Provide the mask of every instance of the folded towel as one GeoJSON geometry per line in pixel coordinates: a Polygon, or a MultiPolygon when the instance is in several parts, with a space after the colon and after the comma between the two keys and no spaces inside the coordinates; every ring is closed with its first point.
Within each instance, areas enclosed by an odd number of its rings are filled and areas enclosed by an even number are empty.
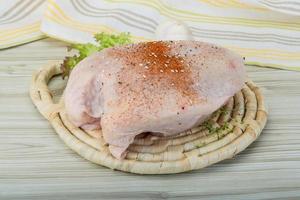
{"type": "Polygon", "coordinates": [[[243,0],[241,1],[246,1],[247,3],[251,3],[256,5],[263,6],[267,8],[275,11],[284,13],[292,15],[300,16],[300,5],[299,0],[279,0],[281,1],[275,0],[243,0]]]}
{"type": "Polygon", "coordinates": [[[40,31],[40,24],[42,17],[44,11],[46,7],[46,2],[43,0],[12,0],[8,1],[2,0],[0,3],[0,49],[6,48],[17,45],[22,44],[36,40],[47,37],[40,31]]]}
{"type": "Polygon", "coordinates": [[[158,24],[167,18],[174,18],[185,22],[190,28],[195,39],[222,45],[235,51],[246,57],[246,64],[270,67],[275,67],[300,71],[300,23],[299,18],[274,12],[263,8],[246,4],[236,0],[229,0],[225,1],[215,0],[151,0],[73,0],[67,1],[49,0],[47,10],[44,17],[41,28],[42,32],[49,36],[70,42],[79,42],[81,43],[93,41],[92,35],[97,32],[118,32],[123,31],[132,33],[136,39],[143,40],[150,40],[154,38],[156,28],[158,24]]]}

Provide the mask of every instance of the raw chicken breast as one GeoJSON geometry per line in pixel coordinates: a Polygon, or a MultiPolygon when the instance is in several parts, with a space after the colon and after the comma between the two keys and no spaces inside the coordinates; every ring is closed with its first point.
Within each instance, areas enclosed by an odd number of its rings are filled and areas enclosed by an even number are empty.
{"type": "Polygon", "coordinates": [[[104,50],[89,57],[80,62],[71,73],[65,92],[65,106],[69,119],[77,126],[86,129],[102,129],[103,136],[112,154],[118,159],[126,157],[126,150],[138,134],[146,132],[158,133],[163,136],[174,135],[200,124],[212,113],[223,105],[231,97],[242,88],[245,80],[245,71],[242,57],[226,49],[211,44],[194,41],[154,41],[117,47],[104,50]]]}

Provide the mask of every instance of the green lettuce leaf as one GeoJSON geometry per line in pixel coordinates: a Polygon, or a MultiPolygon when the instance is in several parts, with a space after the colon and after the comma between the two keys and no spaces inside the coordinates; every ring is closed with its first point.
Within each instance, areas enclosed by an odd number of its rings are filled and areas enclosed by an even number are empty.
{"type": "Polygon", "coordinates": [[[103,33],[99,33],[94,35],[94,37],[96,41],[96,44],[86,43],[88,44],[74,44],[69,47],[68,48],[69,51],[73,49],[77,50],[78,54],[77,55],[65,57],[65,58],[62,64],[61,63],[61,67],[63,74],[63,78],[69,75],[72,69],[82,60],[92,54],[99,51],[103,50],[103,49],[126,44],[132,43],[131,38],[129,33],[111,34],[103,33]]]}

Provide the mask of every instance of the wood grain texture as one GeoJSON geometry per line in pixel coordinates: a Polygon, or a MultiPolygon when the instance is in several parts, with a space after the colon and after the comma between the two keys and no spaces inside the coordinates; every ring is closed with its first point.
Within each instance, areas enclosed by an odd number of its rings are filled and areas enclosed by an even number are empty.
{"type": "Polygon", "coordinates": [[[152,175],[142,176],[115,171],[87,162],[67,148],[57,136],[46,120],[40,115],[31,102],[28,92],[32,72],[51,60],[61,60],[66,54],[65,44],[51,39],[47,39],[14,48],[0,51],[0,199],[141,199],[296,199],[300,199],[300,73],[280,70],[252,67],[247,68],[250,78],[263,88],[269,105],[269,120],[262,134],[256,142],[243,152],[234,158],[201,170],[175,175],[152,175]]]}

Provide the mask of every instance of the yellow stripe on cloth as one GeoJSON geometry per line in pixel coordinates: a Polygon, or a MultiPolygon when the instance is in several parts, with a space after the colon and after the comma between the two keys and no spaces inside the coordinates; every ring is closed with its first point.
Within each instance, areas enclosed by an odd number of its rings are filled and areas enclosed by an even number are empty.
{"type": "Polygon", "coordinates": [[[35,32],[39,31],[40,25],[40,23],[38,22],[24,27],[14,29],[6,30],[0,32],[0,42],[5,41],[9,41],[19,37],[25,34],[35,33],[35,32]]]}
{"type": "MultiPolygon", "coordinates": [[[[110,31],[108,31],[107,27],[99,24],[94,24],[78,23],[73,23],[67,20],[68,21],[65,21],[57,15],[53,15],[56,13],[52,13],[52,15],[46,14],[45,16],[48,20],[64,26],[69,26],[70,28],[74,28],[84,32],[87,32],[93,34],[101,32],[113,33],[118,31],[113,31],[113,29],[110,29],[110,31]]],[[[44,32],[44,34],[45,34],[60,40],[63,40],[70,43],[76,43],[76,41],[72,40],[67,40],[63,38],[59,38],[59,37],[53,35],[49,35],[49,34],[44,32]]],[[[132,36],[133,40],[136,41],[148,41],[151,39],[147,39],[144,37],[132,36]]]]}
{"type": "Polygon", "coordinates": [[[67,16],[64,12],[53,0],[49,0],[48,2],[49,2],[47,14],[46,16],[49,17],[49,14],[53,14],[51,15],[59,18],[57,19],[60,19],[67,23],[76,27],[87,28],[84,30],[87,30],[92,33],[96,31],[91,31],[94,29],[100,27],[102,32],[103,31],[110,33],[114,32],[116,31],[109,27],[104,25],[94,24],[94,26],[92,30],[90,25],[85,25],[84,23],[80,22],[77,21],[67,16]]]}
{"type": "MultiPolygon", "coordinates": [[[[76,28],[76,29],[93,34],[101,32],[113,33],[118,32],[117,30],[105,25],[99,24],[83,23],[73,19],[71,17],[67,16],[65,12],[52,0],[48,0],[49,3],[47,11],[45,15],[45,17],[49,20],[62,25],[67,25],[70,27],[76,28]]],[[[151,39],[144,38],[146,37],[133,36],[133,40],[138,41],[148,41],[151,39]]]]}
{"type": "Polygon", "coordinates": [[[180,20],[184,20],[196,22],[201,22],[217,24],[239,25],[243,26],[258,27],[262,27],[279,28],[289,30],[295,30],[300,31],[300,23],[296,23],[267,20],[255,20],[236,17],[220,17],[201,14],[185,10],[181,10],[165,5],[161,1],[157,0],[147,1],[149,0],[104,0],[112,3],[123,3],[138,4],[153,8],[160,12],[162,14],[166,16],[180,20]]]}
{"type": "Polygon", "coordinates": [[[0,49],[8,48],[11,47],[27,43],[41,39],[46,37],[40,31],[40,23],[38,22],[31,24],[20,28],[12,29],[1,31],[0,36],[0,49]]]}
{"type": "Polygon", "coordinates": [[[280,58],[282,60],[296,60],[300,59],[300,52],[290,52],[277,50],[271,49],[262,49],[244,48],[234,46],[226,45],[224,46],[234,51],[238,52],[242,55],[248,57],[248,56],[251,57],[256,56],[254,57],[267,58],[276,59],[280,58]]]}
{"type": "Polygon", "coordinates": [[[26,43],[40,39],[45,37],[45,35],[41,33],[40,28],[41,20],[42,16],[45,6],[45,2],[42,0],[28,0],[24,1],[16,0],[11,0],[1,4],[1,10],[3,15],[0,18],[0,49],[6,48],[26,43]]]}
{"type": "Polygon", "coordinates": [[[244,3],[239,1],[240,0],[198,0],[198,2],[203,3],[205,3],[209,5],[224,8],[238,8],[251,10],[260,11],[268,11],[268,9],[261,7],[256,6],[249,4],[244,3]]]}
{"type": "Polygon", "coordinates": [[[1,44],[0,42],[0,49],[10,48],[11,47],[20,45],[24,44],[38,40],[46,38],[46,35],[37,35],[39,36],[35,36],[28,38],[30,39],[23,39],[23,36],[22,38],[18,38],[19,40],[17,41],[16,39],[12,40],[14,42],[8,42],[8,40],[5,44],[1,44]]]}

